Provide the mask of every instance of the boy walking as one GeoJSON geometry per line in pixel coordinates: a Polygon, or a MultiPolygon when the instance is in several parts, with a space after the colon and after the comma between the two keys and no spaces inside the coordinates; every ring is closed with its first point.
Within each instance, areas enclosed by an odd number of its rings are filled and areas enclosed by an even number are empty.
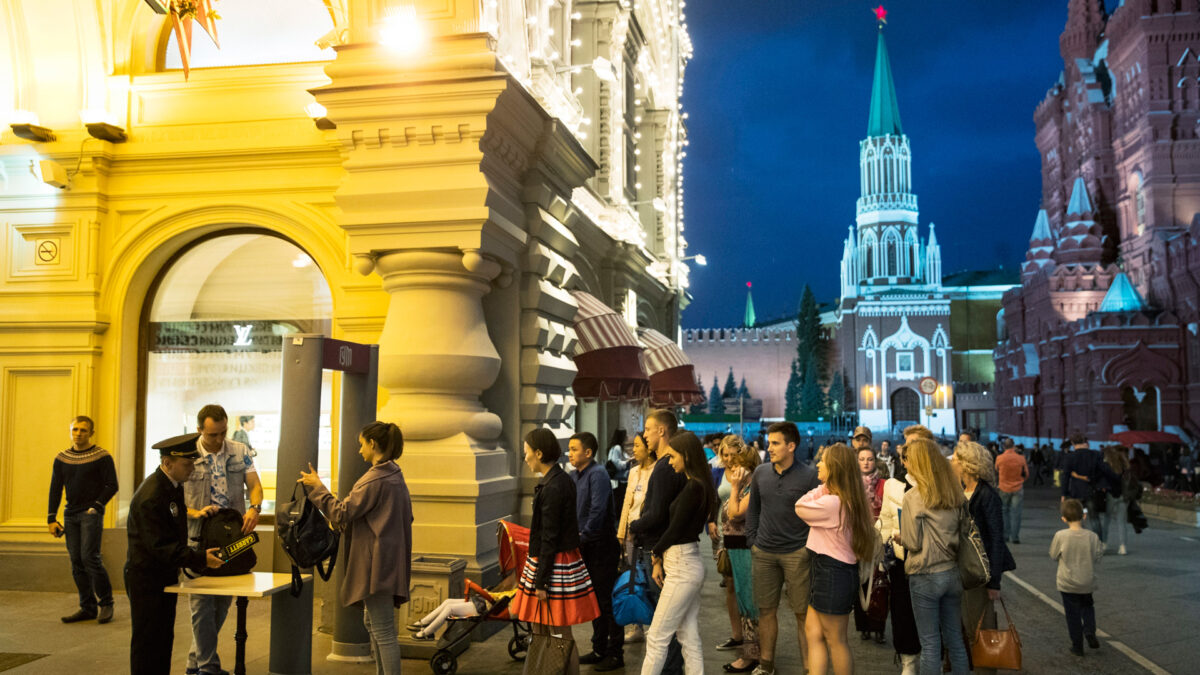
{"type": "Polygon", "coordinates": [[[1083,528],[1084,513],[1082,503],[1076,499],[1065,499],[1061,505],[1061,518],[1069,527],[1055,534],[1050,547],[1050,558],[1058,562],[1056,585],[1061,594],[1071,642],[1071,653],[1080,657],[1084,656],[1083,641],[1085,637],[1090,648],[1099,648],[1096,630],[1093,594],[1096,585],[1094,567],[1103,555],[1104,547],[1095,532],[1083,528]]]}

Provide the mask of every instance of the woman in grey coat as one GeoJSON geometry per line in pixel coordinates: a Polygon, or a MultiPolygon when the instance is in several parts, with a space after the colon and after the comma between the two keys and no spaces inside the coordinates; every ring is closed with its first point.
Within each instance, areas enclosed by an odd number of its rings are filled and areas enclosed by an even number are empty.
{"type": "Polygon", "coordinates": [[[403,452],[403,439],[400,429],[394,424],[376,421],[363,428],[359,436],[361,457],[372,465],[342,501],[333,497],[309,464],[309,472],[302,472],[299,481],[305,485],[309,498],[325,515],[334,527],[343,532],[343,545],[347,551],[345,573],[340,593],[344,606],[362,602],[364,606],[364,623],[369,633],[379,675],[398,675],[401,671],[401,653],[397,642],[393,608],[407,601],[412,553],[412,512],[410,495],[401,470],[395,461],[403,452]]]}

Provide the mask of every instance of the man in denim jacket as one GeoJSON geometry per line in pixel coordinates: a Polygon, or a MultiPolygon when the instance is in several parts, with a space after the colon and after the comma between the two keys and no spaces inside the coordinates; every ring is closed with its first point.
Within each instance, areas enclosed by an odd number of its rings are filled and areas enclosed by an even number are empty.
{"type": "MultiPolygon", "coordinates": [[[[253,463],[253,452],[245,444],[227,439],[228,417],[222,406],[210,404],[203,407],[197,415],[198,430],[201,435],[196,444],[201,456],[195,463],[195,469],[184,486],[184,496],[188,514],[189,539],[198,539],[203,519],[223,508],[232,508],[243,514],[243,533],[248,534],[256,527],[262,507],[263,489],[253,463]],[[247,490],[249,494],[249,506],[246,502],[247,490]]],[[[193,641],[189,652],[186,674],[191,675],[205,674],[218,675],[226,672],[221,669],[217,648],[218,636],[233,598],[226,596],[190,595],[193,641]]]]}

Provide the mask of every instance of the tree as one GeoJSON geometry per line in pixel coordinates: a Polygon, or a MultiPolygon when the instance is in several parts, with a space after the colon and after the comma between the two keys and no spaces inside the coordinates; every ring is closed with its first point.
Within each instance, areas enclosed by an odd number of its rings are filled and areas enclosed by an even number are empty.
{"type": "Polygon", "coordinates": [[[817,374],[818,369],[812,361],[814,356],[809,355],[810,362],[806,365],[802,379],[800,403],[800,410],[802,418],[806,420],[814,420],[823,413],[823,395],[817,374]]]}
{"type": "Polygon", "coordinates": [[[827,394],[830,412],[836,415],[845,412],[845,393],[843,373],[838,369],[833,375],[827,394]]]}
{"type": "Polygon", "coordinates": [[[827,358],[828,346],[821,329],[820,316],[816,300],[809,286],[805,285],[797,318],[797,355],[802,379],[808,376],[809,363],[816,371],[816,380],[819,385],[825,378],[824,369],[827,358]]]}
{"type": "Polygon", "coordinates": [[[722,393],[722,398],[733,398],[737,396],[737,385],[732,368],[731,366],[722,393]]]}
{"type": "Polygon", "coordinates": [[[750,398],[750,395],[746,386],[745,376],[742,376],[738,391],[738,397],[743,398],[750,398]]]}
{"type": "MultiPolygon", "coordinates": [[[[695,403],[690,406],[688,412],[693,415],[704,414],[707,409],[705,402],[698,402],[700,403],[695,403]]],[[[697,391],[703,392],[703,384],[698,374],[697,376],[696,385],[697,391]]]]}
{"type": "Polygon", "coordinates": [[[785,419],[790,420],[798,420],[800,416],[800,408],[801,388],[802,384],[797,362],[797,359],[793,359],[790,370],[790,374],[785,393],[785,419]]]}
{"type": "Polygon", "coordinates": [[[716,375],[714,377],[714,383],[709,395],[708,406],[708,412],[711,414],[724,414],[724,408],[723,400],[716,375]]]}

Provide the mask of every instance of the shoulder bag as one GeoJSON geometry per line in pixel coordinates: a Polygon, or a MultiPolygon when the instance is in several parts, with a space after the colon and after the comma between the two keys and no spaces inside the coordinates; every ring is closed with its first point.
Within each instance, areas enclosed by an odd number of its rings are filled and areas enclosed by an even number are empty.
{"type": "Polygon", "coordinates": [[[1008,627],[1004,630],[982,628],[982,622],[986,612],[982,613],[971,642],[971,658],[975,668],[1014,670],[1018,671],[1022,669],[1021,643],[1018,632],[1013,623],[1002,597],[1000,601],[1008,627]]]}
{"type": "Polygon", "coordinates": [[[956,555],[956,561],[962,581],[963,588],[968,590],[980,587],[988,583],[991,577],[989,560],[978,529],[965,502],[960,508],[959,515],[958,549],[956,555]]]}

